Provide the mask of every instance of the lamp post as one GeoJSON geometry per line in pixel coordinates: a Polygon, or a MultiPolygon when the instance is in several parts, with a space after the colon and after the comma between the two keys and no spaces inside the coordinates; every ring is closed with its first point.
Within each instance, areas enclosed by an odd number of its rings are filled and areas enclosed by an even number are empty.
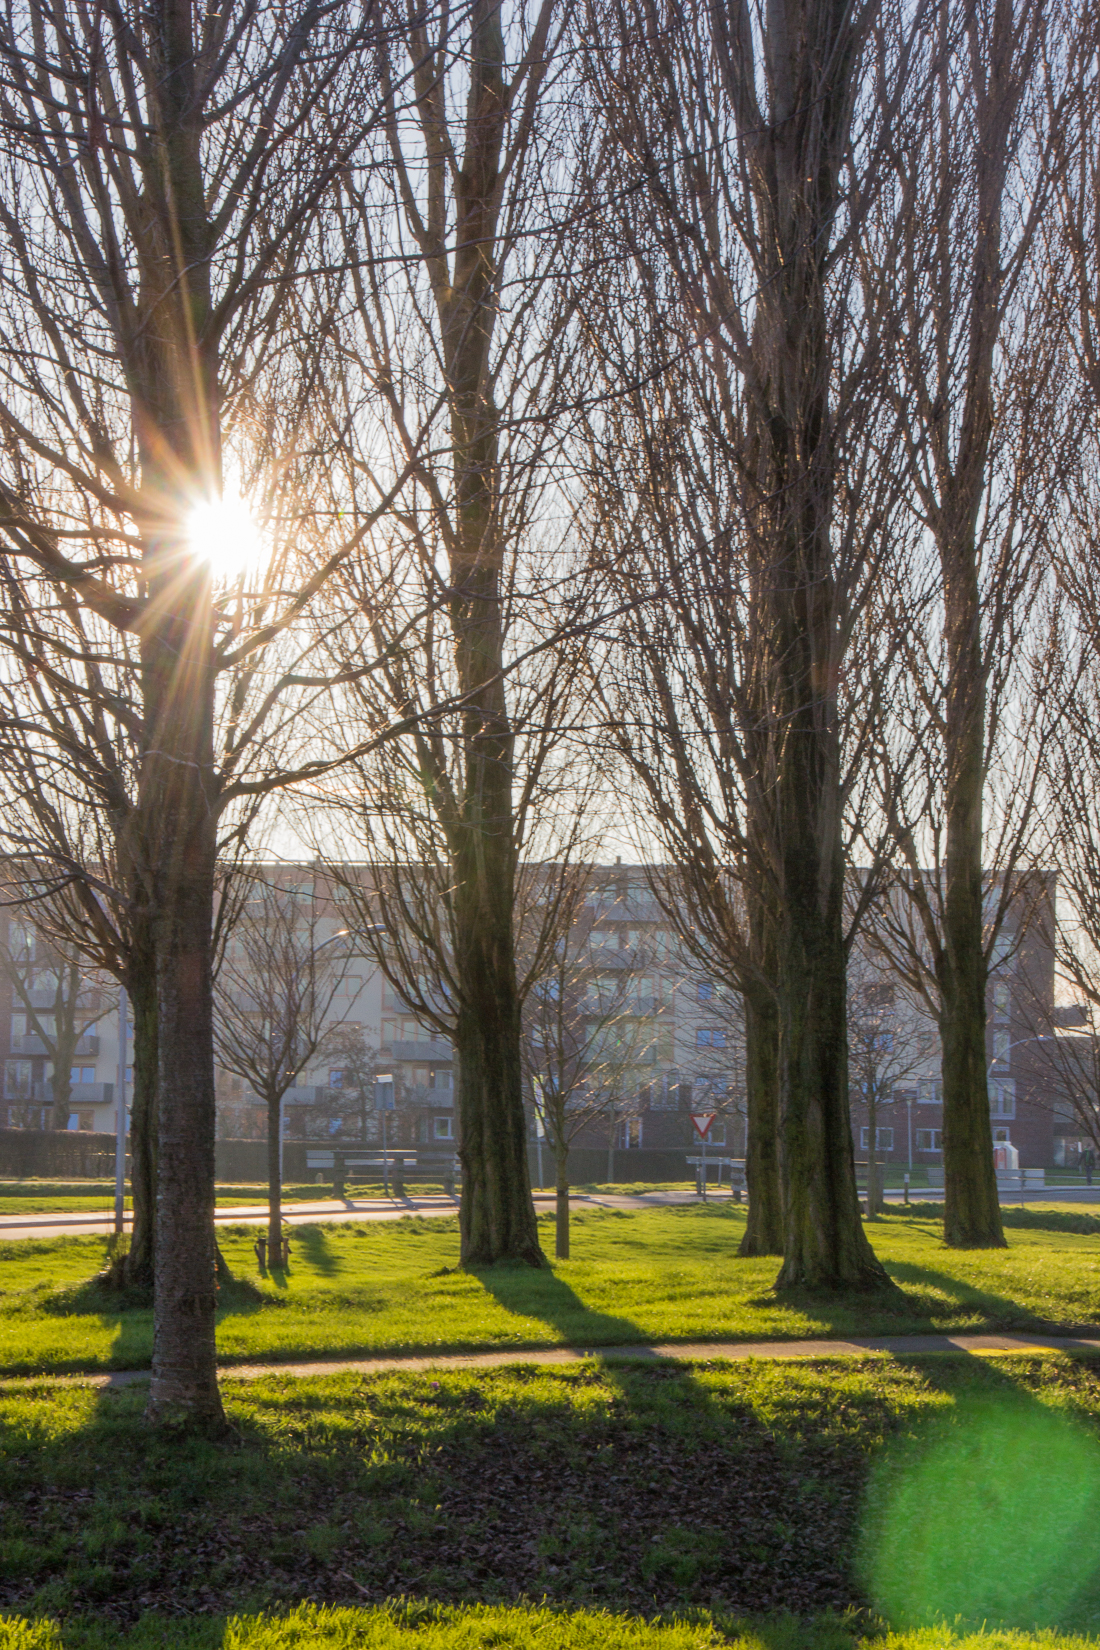
{"type": "Polygon", "coordinates": [[[121,1237],[124,1230],[124,1196],[127,1126],[126,1083],[128,1044],[128,1000],[125,986],[119,985],[116,1120],[115,1186],[114,1227],[116,1237],[121,1237]]]}
{"type": "Polygon", "coordinates": [[[377,1074],[375,1087],[376,1109],[381,1112],[382,1128],[384,1194],[389,1197],[388,1149],[386,1127],[387,1112],[395,1109],[394,1088],[394,1079],[392,1074],[377,1074]]]}

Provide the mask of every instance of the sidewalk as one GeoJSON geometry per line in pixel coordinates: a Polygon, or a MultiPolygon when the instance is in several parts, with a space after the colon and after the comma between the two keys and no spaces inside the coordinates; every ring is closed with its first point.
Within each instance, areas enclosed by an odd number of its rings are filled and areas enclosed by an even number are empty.
{"type": "MultiPolygon", "coordinates": [[[[560,1346],[463,1354],[415,1355],[291,1363],[223,1365],[218,1369],[221,1380],[253,1380],[269,1376],[314,1378],[343,1373],[369,1375],[391,1372],[415,1373],[452,1369],[491,1369],[512,1365],[563,1366],[584,1362],[623,1363],[739,1361],[750,1359],[786,1361],[869,1356],[887,1354],[900,1357],[936,1355],[983,1356],[1073,1353],[1100,1357],[1100,1328],[1095,1335],[1057,1336],[1015,1334],[957,1335],[924,1335],[790,1341],[641,1344],[580,1348],[560,1346]]],[[[148,1369],[81,1375],[46,1376],[23,1375],[3,1378],[0,1388],[24,1383],[79,1384],[105,1390],[124,1388],[150,1380],[148,1369]]]]}
{"type": "MultiPolygon", "coordinates": [[[[315,1222],[390,1221],[411,1216],[446,1216],[458,1213],[458,1199],[440,1194],[407,1198],[333,1199],[283,1204],[283,1218],[290,1226],[315,1222]]],[[[109,1234],[114,1230],[113,1213],[104,1211],[0,1216],[0,1240],[11,1240],[109,1234]]],[[[698,1200],[694,1191],[639,1194],[572,1194],[571,1203],[575,1206],[618,1208],[641,1208],[693,1203],[698,1200]]],[[[215,1225],[266,1225],[268,1216],[265,1203],[217,1208],[215,1225]]],[[[554,1193],[535,1192],[535,1204],[553,1207],[554,1193]]]]}

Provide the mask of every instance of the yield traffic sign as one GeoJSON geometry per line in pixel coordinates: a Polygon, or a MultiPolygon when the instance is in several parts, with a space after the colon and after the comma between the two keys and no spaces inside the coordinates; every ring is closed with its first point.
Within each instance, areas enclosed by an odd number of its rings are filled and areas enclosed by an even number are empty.
{"type": "Polygon", "coordinates": [[[692,1125],[701,1140],[706,1141],[716,1113],[691,1114],[692,1125]]]}

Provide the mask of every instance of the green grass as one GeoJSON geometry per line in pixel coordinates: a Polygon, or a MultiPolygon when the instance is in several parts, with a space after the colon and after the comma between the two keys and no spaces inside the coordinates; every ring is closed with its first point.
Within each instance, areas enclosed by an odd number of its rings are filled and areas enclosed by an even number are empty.
{"type": "Polygon", "coordinates": [[[445,1606],[402,1603],[367,1609],[307,1605],[281,1614],[206,1618],[184,1621],[148,1616],[128,1631],[107,1627],[93,1619],[60,1624],[52,1621],[0,1620],[0,1650],[198,1650],[865,1650],[1075,1650],[1090,1650],[1096,1640],[1049,1631],[1034,1633],[983,1631],[968,1634],[942,1628],[865,1639],[830,1621],[810,1623],[783,1619],[757,1627],[714,1622],[701,1612],[688,1621],[652,1621],[605,1612],[551,1610],[544,1606],[445,1606]]]}
{"type": "MultiPolygon", "coordinates": [[[[866,1228],[902,1293],[883,1299],[841,1296],[824,1302],[772,1294],[777,1261],[738,1259],[744,1213],[733,1206],[712,1204],[630,1211],[583,1210],[574,1217],[574,1259],[543,1272],[503,1267],[476,1274],[458,1270],[458,1222],[452,1217],[412,1217],[389,1224],[312,1224],[294,1229],[290,1272],[258,1277],[253,1228],[220,1228],[219,1241],[235,1280],[222,1289],[217,1343],[224,1362],[572,1345],[580,1348],[650,1341],[811,1338],[834,1335],[1081,1327],[1100,1323],[1100,1240],[1063,1228],[1066,1211],[1052,1211],[1041,1225],[1010,1229],[1007,1251],[959,1252],[943,1247],[938,1223],[916,1211],[894,1213],[866,1228]]],[[[151,1312],[139,1307],[127,1310],[91,1279],[107,1255],[104,1237],[0,1243],[0,1374],[147,1367],[151,1349],[151,1312]]],[[[552,1242],[552,1216],[540,1221],[545,1244],[552,1242]]]]}
{"type": "MultiPolygon", "coordinates": [[[[884,1357],[834,1362],[525,1367],[224,1383],[231,1443],[150,1431],[142,1420],[143,1392],[16,1382],[0,1392],[0,1607],[25,1621],[60,1621],[55,1647],[121,1642],[104,1634],[135,1628],[133,1644],[378,1645],[394,1650],[492,1645],[677,1650],[737,1640],[754,1618],[744,1650],[845,1650],[877,1626],[892,1580],[878,1576],[876,1554],[913,1556],[954,1551],[964,1558],[968,1592],[930,1590],[921,1611],[933,1623],[948,1600],[950,1622],[1095,1633],[1100,1622],[1100,1570],[1095,1538],[1065,1516],[1066,1482],[1035,1460],[1029,1477],[1004,1441],[1014,1430],[1060,1448],[1080,1438],[1086,1458],[1099,1452],[1100,1384],[1093,1366],[1064,1357],[898,1360],[884,1357]],[[904,1491],[924,1465],[945,1489],[913,1528],[904,1491]],[[320,1604],[357,1607],[343,1618],[279,1613],[320,1604]],[[378,1610],[388,1599],[461,1608],[378,1610]],[[983,1452],[980,1424],[992,1414],[995,1448],[983,1452]],[[965,1471],[944,1472],[945,1450],[954,1450],[965,1471]]],[[[941,1650],[954,1636],[905,1619],[889,1650],[941,1650]]],[[[1061,1640],[980,1641],[991,1649],[1061,1640]]]]}

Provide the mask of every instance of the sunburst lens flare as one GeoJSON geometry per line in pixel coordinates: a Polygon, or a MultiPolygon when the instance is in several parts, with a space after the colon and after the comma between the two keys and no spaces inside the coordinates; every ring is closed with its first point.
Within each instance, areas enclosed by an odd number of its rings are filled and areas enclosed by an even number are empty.
{"type": "Polygon", "coordinates": [[[203,500],[194,506],[188,520],[188,539],[193,553],[208,563],[216,583],[232,582],[261,560],[264,552],[262,536],[246,501],[237,493],[226,490],[220,497],[203,500]]]}

